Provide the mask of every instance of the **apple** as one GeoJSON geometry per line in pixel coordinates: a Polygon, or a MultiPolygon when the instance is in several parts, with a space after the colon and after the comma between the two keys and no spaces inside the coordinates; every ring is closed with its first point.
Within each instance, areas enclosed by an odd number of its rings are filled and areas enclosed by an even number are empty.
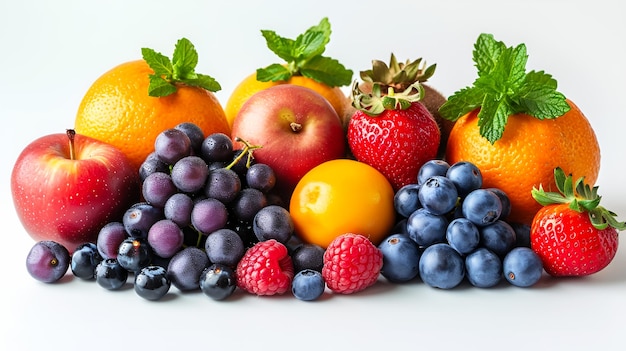
{"type": "Polygon", "coordinates": [[[327,100],[318,93],[309,88],[288,84],[282,84],[259,91],[249,98],[242,106],[233,123],[231,136],[237,147],[243,148],[238,138],[253,146],[261,146],[253,151],[254,161],[270,165],[276,175],[276,190],[281,199],[287,204],[293,190],[299,181],[309,170],[325,161],[345,157],[346,153],[346,141],[341,119],[327,100]]]}
{"type": "Polygon", "coordinates": [[[139,199],[140,190],[138,174],[126,156],[114,146],[89,137],[78,135],[71,129],[65,133],[51,134],[38,138],[25,147],[16,160],[11,176],[11,190],[15,209],[20,220],[28,234],[37,241],[46,240],[56,241],[66,247],[72,253],[78,245],[87,242],[95,243],[100,229],[109,221],[120,220],[126,209],[139,199]]]}

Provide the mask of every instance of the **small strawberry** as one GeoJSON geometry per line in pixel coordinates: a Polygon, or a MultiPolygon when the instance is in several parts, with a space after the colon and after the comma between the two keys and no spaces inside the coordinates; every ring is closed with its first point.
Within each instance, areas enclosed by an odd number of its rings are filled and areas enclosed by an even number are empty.
{"type": "Polygon", "coordinates": [[[289,291],[294,274],[293,264],[288,252],[286,246],[271,238],[270,240],[259,242],[247,250],[239,262],[236,269],[237,283],[238,287],[250,293],[258,295],[267,295],[282,294],[289,291]]]}
{"type": "Polygon", "coordinates": [[[383,256],[379,249],[368,239],[362,235],[350,233],[346,233],[335,238],[326,249],[323,259],[324,263],[322,270],[322,276],[326,282],[328,288],[334,292],[344,294],[350,294],[363,290],[372,285],[377,281],[383,262],[383,256]]]}
{"type": "Polygon", "coordinates": [[[617,221],[616,214],[599,205],[601,197],[597,193],[598,186],[592,188],[584,182],[584,177],[579,178],[574,185],[571,175],[567,176],[561,168],[556,168],[554,173],[557,187],[560,192],[545,192],[541,186],[532,190],[532,196],[544,207],[538,211],[533,220],[531,227],[531,247],[541,258],[546,272],[553,276],[581,276],[593,274],[603,269],[611,262],[615,255],[618,247],[618,230],[626,230],[626,223],[617,221]]]}
{"type": "MultiPolygon", "coordinates": [[[[441,139],[440,129],[432,114],[420,101],[424,95],[424,89],[420,82],[424,79],[422,73],[431,76],[434,65],[421,71],[418,60],[405,66],[396,64],[390,68],[385,65],[375,65],[373,70],[361,72],[361,76],[367,81],[365,85],[371,92],[366,94],[359,84],[354,84],[352,95],[353,105],[356,109],[348,125],[347,137],[350,149],[356,159],[372,166],[385,175],[396,191],[406,184],[416,183],[418,170],[425,162],[436,157],[441,139]],[[382,75],[386,79],[378,79],[377,75],[382,75]],[[399,67],[396,73],[394,67],[399,67]]],[[[396,62],[393,55],[392,62],[396,62]]]]}

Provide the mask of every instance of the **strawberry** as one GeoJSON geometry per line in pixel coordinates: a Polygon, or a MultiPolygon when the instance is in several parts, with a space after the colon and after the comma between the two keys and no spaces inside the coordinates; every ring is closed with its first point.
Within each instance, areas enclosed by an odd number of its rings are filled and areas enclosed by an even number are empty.
{"type": "Polygon", "coordinates": [[[355,83],[352,94],[353,105],[356,109],[348,124],[347,137],[351,153],[359,161],[366,163],[380,171],[389,180],[395,191],[405,185],[416,182],[419,169],[425,162],[436,157],[440,143],[441,133],[438,125],[433,116],[420,100],[424,97],[424,87],[419,83],[432,74],[434,65],[424,69],[419,68],[420,60],[404,65],[397,64],[392,54],[392,66],[388,67],[379,61],[374,61],[374,70],[361,72],[361,76],[365,79],[367,84],[359,85],[355,83]],[[398,93],[395,89],[404,89],[398,93]],[[368,94],[363,91],[372,90],[368,94]]]}
{"type": "Polygon", "coordinates": [[[574,184],[571,175],[567,176],[561,168],[555,168],[555,180],[559,192],[545,192],[541,186],[532,190],[532,195],[543,207],[536,213],[531,226],[531,247],[540,257],[543,263],[545,271],[552,276],[584,276],[598,272],[606,267],[612,260],[617,252],[618,244],[618,230],[624,230],[626,226],[625,222],[618,222],[614,213],[599,205],[601,197],[597,194],[598,186],[592,187],[584,183],[584,177],[579,178],[574,184]]]}

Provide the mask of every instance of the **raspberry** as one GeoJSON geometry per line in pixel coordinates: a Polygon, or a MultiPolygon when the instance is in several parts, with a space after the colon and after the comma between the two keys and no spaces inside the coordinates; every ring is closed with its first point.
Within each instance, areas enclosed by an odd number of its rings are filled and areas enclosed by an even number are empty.
{"type": "Polygon", "coordinates": [[[259,242],[246,251],[244,255],[239,262],[236,269],[237,283],[238,287],[250,293],[258,295],[267,295],[282,294],[290,289],[292,280],[294,275],[293,263],[288,253],[286,246],[271,238],[270,240],[259,242]]]}
{"type": "Polygon", "coordinates": [[[379,249],[368,239],[362,235],[350,233],[346,233],[334,239],[327,248],[324,255],[324,265],[322,271],[322,275],[329,289],[336,293],[349,294],[360,291],[372,285],[377,281],[383,262],[383,256],[379,249]]]}

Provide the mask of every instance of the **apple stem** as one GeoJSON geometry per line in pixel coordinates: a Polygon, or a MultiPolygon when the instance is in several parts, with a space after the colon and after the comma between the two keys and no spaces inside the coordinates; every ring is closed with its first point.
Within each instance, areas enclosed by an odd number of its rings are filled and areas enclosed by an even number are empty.
{"type": "Polygon", "coordinates": [[[70,159],[73,160],[75,159],[75,154],[74,139],[76,134],[75,130],[71,129],[67,129],[66,132],[66,134],[69,140],[69,145],[70,159]]]}
{"type": "Polygon", "coordinates": [[[294,122],[293,122],[291,123],[290,124],[290,128],[291,128],[293,132],[297,133],[303,129],[302,124],[294,122]]]}

